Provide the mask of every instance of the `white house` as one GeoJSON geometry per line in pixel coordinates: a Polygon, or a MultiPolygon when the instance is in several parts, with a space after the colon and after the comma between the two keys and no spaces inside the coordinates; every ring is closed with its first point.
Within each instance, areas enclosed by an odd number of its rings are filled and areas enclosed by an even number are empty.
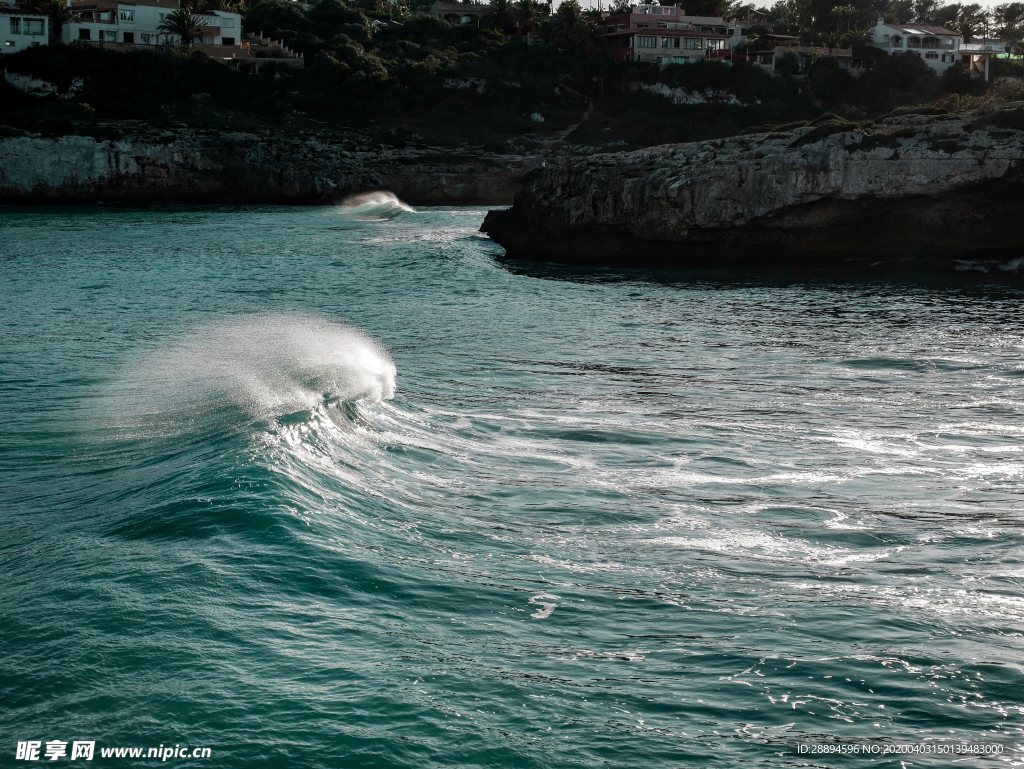
{"type": "Polygon", "coordinates": [[[48,19],[44,14],[13,7],[0,3],[0,50],[0,54],[7,53],[14,53],[29,47],[47,44],[49,39],[49,26],[48,19]]]}
{"type": "Polygon", "coordinates": [[[207,11],[200,14],[206,21],[206,27],[202,42],[209,45],[241,46],[241,14],[222,11],[207,11]]]}
{"type": "Polygon", "coordinates": [[[875,27],[870,30],[873,45],[895,55],[913,55],[924,60],[937,74],[941,74],[954,65],[960,58],[959,52],[963,42],[960,34],[945,28],[927,25],[908,25],[893,23],[886,23],[880,18],[875,27]]]}
{"type": "MultiPolygon", "coordinates": [[[[180,42],[177,37],[160,31],[160,27],[165,18],[180,8],[179,0],[70,0],[72,19],[70,24],[65,25],[62,35],[64,42],[83,41],[137,46],[160,45],[175,45],[180,42]]],[[[236,13],[209,11],[201,14],[207,25],[201,43],[212,45],[241,46],[241,16],[236,13]]]]}

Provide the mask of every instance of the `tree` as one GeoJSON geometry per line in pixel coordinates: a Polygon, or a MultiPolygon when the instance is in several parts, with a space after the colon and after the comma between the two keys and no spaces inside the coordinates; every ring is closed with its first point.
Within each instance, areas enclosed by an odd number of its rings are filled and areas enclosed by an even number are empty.
{"type": "Polygon", "coordinates": [[[182,8],[168,14],[160,24],[158,30],[163,33],[180,37],[182,47],[191,46],[194,39],[202,38],[207,22],[199,15],[186,8],[182,8]]]}
{"type": "Polygon", "coordinates": [[[496,28],[503,31],[510,27],[515,23],[515,19],[512,5],[510,0],[492,0],[491,5],[491,9],[483,18],[482,22],[488,26],[496,28]]]}
{"type": "Polygon", "coordinates": [[[285,30],[300,32],[306,32],[311,31],[312,25],[299,5],[283,0],[264,0],[251,7],[244,17],[244,26],[247,31],[271,34],[285,30]]]}
{"type": "Polygon", "coordinates": [[[913,21],[914,15],[914,5],[913,0],[894,0],[888,9],[891,13],[889,14],[896,23],[909,24],[913,21]]]}
{"type": "Polygon", "coordinates": [[[574,48],[588,50],[594,47],[596,25],[584,17],[584,12],[578,0],[564,0],[549,22],[549,37],[551,44],[561,48],[574,48]]]}
{"type": "Polygon", "coordinates": [[[369,39],[369,25],[364,15],[358,11],[349,8],[338,0],[321,0],[306,12],[306,17],[313,26],[311,30],[319,37],[326,39],[342,33],[346,34],[355,39],[369,39]],[[365,34],[353,33],[352,25],[365,26],[367,29],[365,34]]]}
{"type": "Polygon", "coordinates": [[[837,31],[849,31],[850,27],[851,19],[857,9],[851,5],[837,6],[832,9],[832,14],[837,20],[837,31]]]}
{"type": "Polygon", "coordinates": [[[28,10],[44,13],[48,18],[50,30],[50,44],[57,44],[61,42],[63,25],[71,21],[71,11],[63,0],[30,0],[22,3],[22,7],[28,10]]]}
{"type": "Polygon", "coordinates": [[[519,18],[524,21],[529,21],[537,18],[540,14],[540,4],[535,0],[519,0],[516,4],[515,9],[519,18]]]}
{"type": "Polygon", "coordinates": [[[995,27],[995,33],[998,38],[1008,44],[1014,54],[1020,54],[1022,47],[1022,40],[1024,40],[1024,2],[1013,2],[996,6],[992,12],[992,17],[995,27]]]}
{"type": "Polygon", "coordinates": [[[958,6],[958,12],[955,20],[946,26],[959,33],[963,36],[965,42],[968,42],[980,32],[987,31],[989,24],[989,15],[978,3],[958,6]]]}
{"type": "MultiPolygon", "coordinates": [[[[238,2],[233,3],[229,0],[203,0],[202,5],[202,10],[211,11],[218,11],[240,13],[244,11],[244,6],[238,2]]],[[[184,2],[181,7],[185,7],[184,2]]]]}
{"type": "Polygon", "coordinates": [[[762,9],[758,8],[754,3],[749,2],[745,3],[740,0],[730,0],[726,9],[723,19],[727,21],[744,21],[751,17],[754,12],[762,12],[762,9]]]}
{"type": "Polygon", "coordinates": [[[629,13],[631,8],[629,0],[615,0],[610,4],[609,9],[610,13],[617,14],[629,13]]]}
{"type": "Polygon", "coordinates": [[[937,17],[939,13],[943,9],[944,3],[940,0],[914,0],[913,7],[913,18],[911,22],[921,24],[933,24],[939,21],[937,17]]]}

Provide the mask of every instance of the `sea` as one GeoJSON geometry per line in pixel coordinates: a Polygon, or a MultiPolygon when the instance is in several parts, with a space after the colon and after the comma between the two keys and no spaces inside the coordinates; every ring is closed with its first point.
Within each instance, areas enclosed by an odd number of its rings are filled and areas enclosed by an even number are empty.
{"type": "Polygon", "coordinates": [[[0,216],[0,766],[155,766],[341,768],[436,767],[583,768],[1020,766],[1024,756],[1024,324],[1022,284],[959,273],[943,278],[573,268],[511,260],[479,231],[485,209],[413,208],[386,194],[335,207],[3,208],[0,216]]]}

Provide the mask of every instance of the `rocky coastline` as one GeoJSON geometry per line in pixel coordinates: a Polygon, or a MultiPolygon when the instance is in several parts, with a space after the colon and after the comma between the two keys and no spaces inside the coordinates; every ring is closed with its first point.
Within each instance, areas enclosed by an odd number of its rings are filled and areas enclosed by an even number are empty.
{"type": "Polygon", "coordinates": [[[126,203],[330,204],[353,194],[386,189],[412,205],[509,205],[525,173],[546,163],[540,156],[489,152],[471,148],[389,147],[373,143],[367,136],[356,132],[310,131],[299,133],[270,130],[256,133],[216,131],[184,127],[168,130],[122,123],[110,126],[110,136],[72,133],[53,137],[6,128],[0,134],[0,204],[126,203]]]}
{"type": "Polygon", "coordinates": [[[580,264],[661,265],[684,267],[763,266],[803,262],[831,268],[852,260],[959,259],[1012,260],[1024,255],[1024,229],[1018,225],[1024,213],[1024,101],[979,114],[898,114],[871,124],[856,124],[829,116],[809,125],[706,142],[656,147],[634,152],[558,160],[527,175],[511,209],[490,211],[482,228],[511,258],[580,264]]]}

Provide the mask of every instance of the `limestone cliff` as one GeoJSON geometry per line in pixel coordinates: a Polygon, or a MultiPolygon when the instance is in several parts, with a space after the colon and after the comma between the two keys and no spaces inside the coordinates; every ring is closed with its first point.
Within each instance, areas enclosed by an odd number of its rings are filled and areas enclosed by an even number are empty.
{"type": "Polygon", "coordinates": [[[395,149],[372,144],[359,134],[324,131],[297,135],[276,131],[228,133],[188,129],[163,130],[121,124],[110,138],[76,134],[52,137],[5,129],[7,136],[0,135],[0,203],[78,202],[119,201],[130,203],[153,201],[247,203],[330,203],[354,193],[386,188],[412,204],[468,204],[497,205],[510,203],[524,173],[542,163],[538,158],[467,151],[458,153],[420,148],[395,149]]]}
{"type": "Polygon", "coordinates": [[[850,258],[1019,256],[1024,242],[1024,103],[1013,103],[983,115],[898,115],[865,127],[832,118],[793,130],[746,135],[734,138],[559,161],[527,175],[511,209],[490,212],[482,228],[514,258],[586,263],[699,265],[762,264],[811,259],[823,265],[850,258]]]}

